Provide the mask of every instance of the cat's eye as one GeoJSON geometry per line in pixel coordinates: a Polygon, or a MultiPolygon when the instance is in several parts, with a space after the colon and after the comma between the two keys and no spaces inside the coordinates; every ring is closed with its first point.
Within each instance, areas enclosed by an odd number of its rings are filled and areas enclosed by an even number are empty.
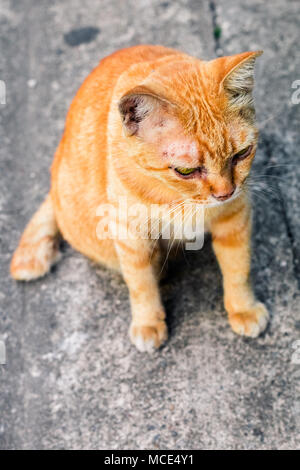
{"type": "Polygon", "coordinates": [[[188,176],[192,174],[198,170],[197,168],[188,168],[179,167],[175,168],[175,170],[176,172],[183,176],[188,176]]]}
{"type": "Polygon", "coordinates": [[[232,164],[235,165],[240,161],[244,160],[245,158],[249,156],[253,148],[253,145],[251,145],[246,148],[235,154],[232,159],[232,164]]]}

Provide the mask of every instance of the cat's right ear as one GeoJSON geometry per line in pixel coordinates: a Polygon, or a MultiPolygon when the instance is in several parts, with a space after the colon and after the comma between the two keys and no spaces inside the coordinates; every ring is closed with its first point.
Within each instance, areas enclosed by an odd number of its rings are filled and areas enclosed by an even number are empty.
{"type": "Polygon", "coordinates": [[[148,120],[162,108],[166,106],[167,102],[163,97],[157,95],[145,86],[138,86],[125,94],[120,100],[118,105],[126,135],[130,136],[135,135],[139,135],[145,121],[148,120]]]}

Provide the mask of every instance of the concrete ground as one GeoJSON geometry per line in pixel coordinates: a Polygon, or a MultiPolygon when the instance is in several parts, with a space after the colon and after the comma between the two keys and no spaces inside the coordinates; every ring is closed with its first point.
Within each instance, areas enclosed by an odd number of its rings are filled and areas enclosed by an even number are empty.
{"type": "Polygon", "coordinates": [[[300,413],[300,369],[293,345],[300,336],[299,276],[300,272],[300,189],[299,148],[300,105],[291,84],[300,78],[299,30],[300,12],[298,0],[246,1],[227,0],[223,2],[188,0],[165,1],[153,0],[72,0],[34,1],[0,0],[0,79],[6,83],[6,105],[0,104],[0,212],[1,228],[0,337],[7,347],[7,364],[0,366],[0,448],[5,449],[83,449],[299,449],[300,413]],[[152,356],[140,354],[129,344],[127,333],[130,319],[127,288],[118,276],[94,265],[69,247],[65,247],[63,261],[44,279],[29,284],[15,283],[8,275],[9,260],[23,228],[49,189],[49,168],[63,129],[66,112],[74,94],[84,78],[102,57],[117,49],[139,43],[157,43],[177,48],[206,59],[247,50],[264,49],[264,54],[258,61],[256,77],[257,116],[262,135],[254,169],[260,191],[254,196],[255,216],[253,263],[253,278],[258,297],[268,305],[272,316],[270,326],[263,336],[255,340],[238,337],[229,328],[222,303],[221,277],[208,240],[201,251],[174,265],[162,289],[168,316],[170,339],[163,349],[152,356]]]}

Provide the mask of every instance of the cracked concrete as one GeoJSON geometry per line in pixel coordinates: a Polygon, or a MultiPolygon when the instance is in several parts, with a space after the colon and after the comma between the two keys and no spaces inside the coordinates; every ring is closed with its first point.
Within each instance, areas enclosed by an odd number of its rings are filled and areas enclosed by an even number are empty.
{"type": "Polygon", "coordinates": [[[292,83],[299,78],[300,58],[298,44],[300,14],[298,1],[275,0],[269,3],[262,0],[220,2],[188,0],[165,1],[153,0],[104,0],[100,2],[73,0],[47,2],[0,0],[0,77],[7,85],[6,106],[0,105],[0,157],[1,179],[0,202],[1,239],[0,337],[7,346],[7,364],[0,367],[0,448],[101,449],[299,449],[300,414],[299,365],[292,363],[293,344],[299,337],[300,220],[299,135],[300,106],[292,103],[292,83]],[[257,63],[256,88],[257,118],[262,132],[253,172],[258,189],[254,194],[253,280],[258,297],[268,305],[272,319],[266,334],[255,340],[236,337],[228,326],[222,303],[221,277],[208,240],[200,253],[189,255],[170,266],[170,273],[162,287],[171,337],[165,348],[149,357],[137,352],[128,342],[129,304],[126,287],[119,276],[94,265],[65,245],[63,259],[47,277],[31,284],[17,284],[8,277],[9,260],[24,226],[49,189],[49,168],[63,129],[66,112],[74,94],[84,78],[101,58],[117,49],[138,43],[158,43],[177,48],[206,59],[253,49],[264,49],[264,54],[257,63]]]}
{"type": "Polygon", "coordinates": [[[220,38],[221,34],[221,28],[218,22],[218,18],[217,14],[216,5],[214,1],[210,1],[209,4],[210,9],[213,28],[213,29],[214,51],[216,56],[221,56],[222,54],[220,38]]]}

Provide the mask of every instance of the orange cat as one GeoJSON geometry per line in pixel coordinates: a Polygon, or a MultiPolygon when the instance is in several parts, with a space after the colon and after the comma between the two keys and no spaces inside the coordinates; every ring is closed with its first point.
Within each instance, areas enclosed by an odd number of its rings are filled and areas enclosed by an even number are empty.
{"type": "Polygon", "coordinates": [[[165,315],[158,288],[158,273],[160,264],[160,245],[153,237],[143,210],[128,218],[126,211],[119,210],[125,199],[129,209],[138,204],[147,210],[155,203],[161,210],[161,220],[173,214],[171,225],[176,226],[177,215],[189,212],[191,224],[200,208],[204,214],[204,228],[212,233],[213,245],[223,276],[225,306],[233,330],[238,334],[255,337],[266,328],[269,316],[264,305],[256,301],[249,282],[250,258],[251,207],[245,184],[256,149],[258,132],[255,126],[252,97],[254,61],[262,52],[249,52],[208,61],[202,61],[177,51],[158,46],[137,46],[119,51],[104,59],[85,81],[79,90],[69,110],[65,130],[53,162],[51,191],[26,228],[11,262],[11,275],[18,280],[31,280],[46,274],[59,257],[58,240],[60,234],[76,249],[93,260],[121,271],[129,289],[132,312],[130,338],[140,351],[149,351],[160,346],[167,338],[165,315]],[[125,236],[114,236],[111,227],[102,237],[100,222],[104,216],[102,208],[108,205],[120,215],[114,228],[125,236]]]}

